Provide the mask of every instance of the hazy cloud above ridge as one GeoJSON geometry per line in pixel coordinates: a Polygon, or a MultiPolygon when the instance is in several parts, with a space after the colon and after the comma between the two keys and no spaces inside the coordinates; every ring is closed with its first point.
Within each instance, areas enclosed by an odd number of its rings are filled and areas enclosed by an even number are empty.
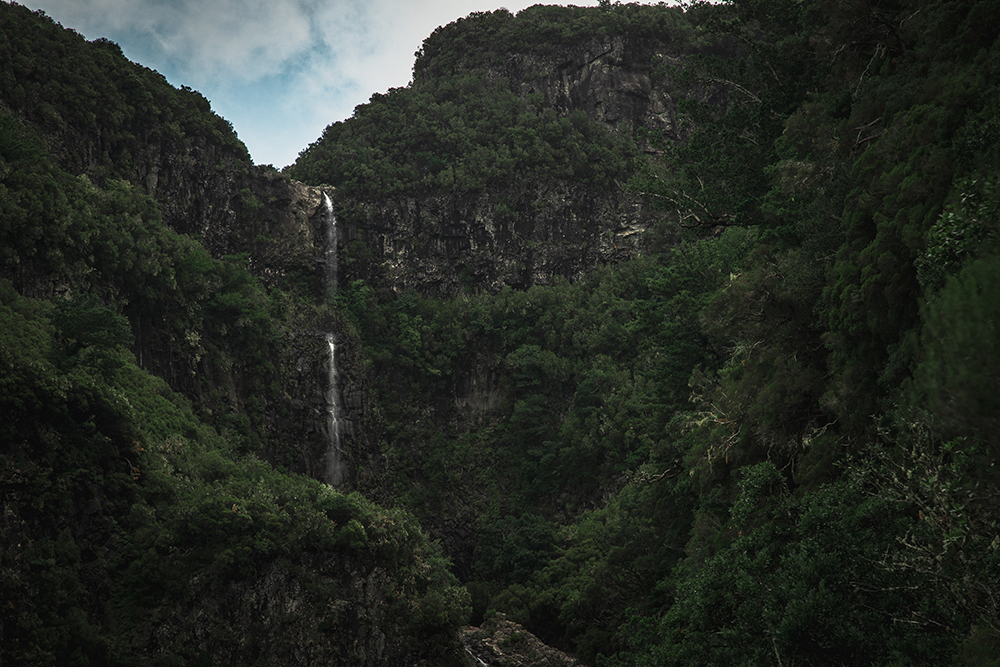
{"type": "Polygon", "coordinates": [[[323,3],[319,0],[27,0],[26,5],[42,9],[65,26],[74,28],[89,38],[103,36],[114,39],[138,55],[165,61],[180,75],[206,81],[239,79],[249,81],[277,72],[285,62],[308,49],[312,42],[312,17],[323,3]]]}
{"type": "MultiPolygon", "coordinates": [[[[188,85],[202,92],[211,102],[214,110],[231,122],[257,162],[286,166],[331,123],[346,118],[374,93],[409,84],[415,52],[434,29],[476,11],[489,11],[503,6],[515,13],[538,2],[534,0],[237,0],[23,0],[23,4],[46,13],[67,28],[73,28],[91,40],[103,36],[118,43],[128,58],[161,72],[174,85],[188,85]]],[[[597,6],[597,0],[575,0],[577,6],[597,6]]]]}

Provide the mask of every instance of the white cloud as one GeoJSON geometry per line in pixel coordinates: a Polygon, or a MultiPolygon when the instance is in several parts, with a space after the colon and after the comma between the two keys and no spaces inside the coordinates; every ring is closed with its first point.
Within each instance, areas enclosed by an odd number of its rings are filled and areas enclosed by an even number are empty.
{"type": "Polygon", "coordinates": [[[280,70],[282,64],[308,46],[310,33],[310,21],[299,2],[268,0],[229,0],[210,2],[202,0],[189,0],[182,5],[167,8],[153,27],[155,36],[168,56],[184,64],[185,70],[198,77],[211,79],[217,77],[252,81],[280,70]]]}
{"type": "Polygon", "coordinates": [[[90,37],[103,36],[133,42],[145,55],[169,59],[183,75],[206,81],[233,79],[251,81],[278,71],[282,64],[310,46],[312,2],[298,0],[84,0],[29,0],[29,5],[43,9],[66,26],[75,28],[90,37]]]}

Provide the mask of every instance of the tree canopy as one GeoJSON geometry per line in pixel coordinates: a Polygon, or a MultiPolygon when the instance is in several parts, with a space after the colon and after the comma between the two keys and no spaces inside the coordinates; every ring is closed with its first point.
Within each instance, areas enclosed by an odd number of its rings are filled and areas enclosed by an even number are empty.
{"type": "MultiPolygon", "coordinates": [[[[147,136],[169,145],[215,145],[243,166],[241,145],[197,92],[170,88],[157,74],[127,62],[109,42],[90,43],[21,7],[0,4],[0,175],[0,482],[5,513],[0,578],[4,657],[27,664],[135,664],[162,618],[176,623],[260,576],[298,581],[310,611],[295,640],[347,665],[360,654],[335,639],[383,624],[404,641],[414,664],[458,662],[457,626],[499,612],[590,666],[856,664],[993,665],[1000,662],[1000,481],[996,472],[1000,321],[1000,51],[997,0],[733,0],[676,7],[617,3],[477,13],[435,31],[417,54],[413,84],[374,97],[304,150],[287,174],[364,202],[454,198],[557,181],[600,194],[625,187],[657,213],[640,256],[528,289],[468,289],[448,299],[351,275],[330,300],[307,275],[266,283],[243,255],[214,256],[198,238],[164,223],[164,203],[149,194],[132,157],[147,136]],[[496,75],[512,53],[545,55],[602,38],[663,41],[653,71],[674,85],[684,134],[622,137],[580,111],[558,112],[496,75]],[[334,324],[368,385],[349,397],[372,431],[349,494],[285,470],[300,445],[281,432],[298,378],[287,369],[312,364],[300,341],[334,324]],[[367,614],[350,592],[365,586],[380,611],[367,614]]],[[[167,665],[232,658],[202,651],[181,628],[156,649],[167,665]]],[[[339,250],[347,268],[369,262],[374,250],[357,239],[339,250]]],[[[221,615],[203,631],[236,652],[221,615]]]]}

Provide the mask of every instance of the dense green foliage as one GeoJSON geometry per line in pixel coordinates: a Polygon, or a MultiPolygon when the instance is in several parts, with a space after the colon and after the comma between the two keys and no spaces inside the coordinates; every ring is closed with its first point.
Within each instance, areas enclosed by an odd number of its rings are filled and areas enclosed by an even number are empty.
{"type": "Polygon", "coordinates": [[[285,323],[310,324],[329,313],[303,294],[264,285],[248,271],[247,256],[212,257],[200,242],[165,225],[161,203],[148,196],[131,161],[150,140],[169,151],[217,145],[247,155],[227,123],[213,114],[200,94],[171,88],[159,75],[128,62],[113,43],[91,43],[21,6],[0,7],[0,71],[0,387],[0,637],[0,662],[21,665],[207,664],[263,660],[281,663],[302,651],[329,664],[357,664],[373,616],[391,637],[396,654],[446,663],[457,654],[456,628],[469,614],[467,593],[448,571],[448,563],[409,512],[385,509],[365,499],[274,467],[259,458],[273,434],[262,428],[283,403],[278,368],[285,323]],[[307,622],[258,601],[281,597],[310,616],[307,622]]]}
{"type": "MultiPolygon", "coordinates": [[[[458,623],[498,610],[591,665],[996,664],[1000,661],[1000,486],[997,463],[1000,286],[1000,51],[997,0],[732,0],[677,8],[604,2],[595,9],[545,7],[477,14],[435,31],[418,55],[413,85],[374,97],[303,152],[289,174],[369,202],[388,197],[445,197],[558,180],[600,192],[624,177],[662,213],[644,255],[569,282],[487,294],[473,286],[449,300],[352,279],[329,305],[258,282],[242,257],[212,258],[196,240],[168,229],[111,145],[102,174],[80,175],[66,128],[96,131],[84,102],[64,125],[50,113],[44,80],[83,86],[63,72],[33,73],[26,62],[2,82],[4,100],[25,99],[25,112],[0,114],[0,409],[0,478],[5,506],[2,594],[5,650],[27,664],[131,661],[130,644],[155,622],[269,572],[299,577],[318,614],[309,642],[369,623],[345,607],[343,568],[386,572],[388,621],[413,641],[412,656],[443,657],[458,623]],[[260,463],[263,415],[278,409],[275,361],[284,327],[307,327],[324,318],[341,321],[373,383],[380,457],[348,496],[260,463]],[[685,142],[640,137],[663,150],[649,156],[578,112],[560,115],[495,75],[509,53],[546,53],[607,35],[672,41],[685,60],[664,59],[659,74],[677,85],[685,142]],[[172,362],[153,371],[197,376],[194,405],[138,366],[132,349],[172,349],[172,362]],[[234,405],[212,371],[225,365],[259,403],[234,405]],[[420,526],[441,539],[454,570],[420,526]]],[[[179,102],[165,123],[181,136],[225,129],[179,102]]],[[[372,251],[359,240],[341,251],[346,266],[371,260],[372,251]]],[[[116,61],[92,74],[98,88],[109,70],[155,79],[116,61]]],[[[179,642],[163,649],[180,661],[206,658],[179,642]]],[[[105,96],[139,109],[117,82],[105,96]]],[[[108,137],[140,117],[123,111],[108,137]]]]}
{"type": "Polygon", "coordinates": [[[607,190],[628,165],[636,149],[578,111],[562,118],[553,110],[524,101],[502,85],[487,86],[480,71],[458,77],[435,79],[375,96],[367,105],[359,106],[350,120],[330,125],[321,138],[302,153],[299,160],[287,170],[292,177],[309,182],[329,182],[352,196],[371,198],[397,194],[420,195],[436,191],[459,193],[502,187],[524,187],[543,178],[562,178],[607,190]]]}
{"type": "MultiPolygon", "coordinates": [[[[201,358],[208,354],[219,365],[245,364],[260,371],[247,379],[263,402],[274,396],[269,384],[275,374],[273,361],[278,334],[271,320],[275,308],[255,278],[245,271],[238,256],[214,261],[198,242],[163,225],[156,203],[125,180],[111,180],[98,188],[86,175],[74,176],[59,166],[30,127],[7,113],[0,115],[0,209],[3,275],[9,276],[20,291],[40,296],[82,296],[91,305],[103,303],[128,317],[127,334],[137,336],[140,349],[166,352],[189,368],[155,368],[169,380],[197,369],[201,358]]],[[[65,314],[65,322],[85,336],[89,327],[101,318],[81,312],[65,314]]],[[[105,341],[80,339],[74,331],[72,346],[77,349],[105,341]]],[[[205,393],[225,391],[203,379],[205,393]]],[[[208,405],[222,407],[224,399],[209,397],[208,405]]],[[[244,428],[244,436],[254,436],[244,428]]]]}
{"type": "Polygon", "coordinates": [[[199,93],[188,88],[176,90],[158,73],[126,60],[117,44],[103,39],[88,44],[81,35],[56,25],[40,11],[34,13],[16,4],[0,12],[0,31],[6,37],[0,45],[0,61],[5,65],[0,73],[0,96],[9,108],[20,110],[25,119],[53,138],[58,157],[75,172],[86,169],[100,178],[127,178],[134,175],[135,160],[147,159],[147,148],[161,144],[180,150],[183,146],[206,141],[225,147],[249,160],[248,153],[228,122],[210,112],[210,103],[199,93]]]}
{"type": "MultiPolygon", "coordinates": [[[[996,580],[996,556],[982,541],[994,543],[996,481],[990,473],[996,375],[992,363],[995,278],[989,278],[996,246],[991,184],[1000,168],[993,146],[970,140],[995,123],[997,33],[975,22],[997,11],[994,3],[899,2],[895,3],[760,3],[735,1],[721,12],[734,32],[763,30],[767,38],[749,53],[740,85],[760,98],[753,106],[778,118],[780,133],[736,119],[767,160],[765,188],[741,187],[755,201],[753,217],[743,216],[739,197],[713,198],[714,222],[755,223],[760,240],[728,287],[701,313],[704,330],[732,356],[715,374],[695,377],[695,397],[702,408],[691,470],[702,482],[700,511],[714,518],[720,538],[703,563],[674,570],[675,598],[659,622],[636,617],[631,653],[620,656],[621,664],[788,663],[943,664],[966,637],[957,659],[973,665],[996,655],[996,633],[997,611],[974,582],[996,580]],[[732,505],[711,506],[721,490],[732,505]]],[[[732,181],[694,159],[705,188],[691,189],[690,168],[646,187],[674,201],[686,191],[694,198],[732,181]]],[[[693,218],[670,206],[683,224],[693,218]]]]}
{"type": "MultiPolygon", "coordinates": [[[[574,509],[614,485],[614,480],[644,459],[673,411],[687,400],[686,382],[693,368],[710,356],[698,327],[697,312],[748,244],[749,236],[741,230],[731,230],[718,239],[676,247],[655,260],[641,260],[575,283],[445,301],[412,295],[380,304],[376,292],[358,280],[339,295],[354,318],[384,384],[379,388],[386,395],[391,438],[433,438],[433,431],[403,435],[394,431],[412,428],[410,416],[420,405],[409,402],[411,396],[445,394],[460,367],[476,366],[498,369],[501,379],[495,389],[505,395],[504,417],[492,434],[502,448],[480,454],[493,460],[510,485],[504,492],[535,500],[561,495],[574,509]]],[[[485,459],[475,466],[489,477],[485,459]]]]}
{"type": "MultiPolygon", "coordinates": [[[[410,515],[400,510],[385,511],[356,494],[343,495],[314,480],[281,472],[239,452],[238,443],[201,423],[187,402],[158,379],[137,368],[126,346],[130,338],[125,320],[89,296],[53,303],[20,297],[6,281],[0,287],[3,435],[2,474],[5,512],[3,579],[5,658],[24,665],[87,663],[129,664],[138,659],[131,644],[157,618],[170,623],[172,609],[225,593],[231,586],[255,580],[262,573],[296,578],[309,592],[304,601],[316,608],[315,633],[352,629],[355,615],[327,603],[332,598],[352,596],[342,570],[345,564],[384,570],[391,579],[390,620],[422,641],[411,653],[447,652],[452,641],[446,632],[464,619],[463,597],[436,546],[429,541],[410,515]]],[[[182,635],[160,647],[159,660],[174,656],[188,663],[200,658],[199,648],[184,643],[182,635]]],[[[224,621],[203,632],[226,632],[224,621]]],[[[315,642],[330,644],[318,633],[315,642]]]]}
{"type": "MultiPolygon", "coordinates": [[[[444,535],[443,513],[475,517],[472,554],[463,570],[478,613],[496,607],[554,644],[596,664],[990,664],[1000,657],[994,584],[998,577],[995,457],[997,404],[996,319],[998,50],[995,1],[854,2],[733,0],[717,6],[696,3],[683,15],[671,8],[603,3],[599,9],[536,7],[514,16],[505,11],[477,14],[436,31],[418,55],[414,85],[399,96],[471,82],[482,66],[498,72],[511,53],[544,53],[618,31],[681,41],[692,57],[662,67],[681,94],[711,88],[713,95],[687,95],[680,108],[689,138],[679,145],[644,136],[663,152],[638,163],[630,185],[665,214],[658,238],[682,237],[682,244],[567,284],[443,300],[385,294],[357,281],[341,295],[380,377],[390,471],[379,481],[444,535]],[[496,402],[469,422],[449,399],[496,402]],[[470,375],[481,394],[466,396],[470,375]]],[[[302,177],[331,180],[313,157],[318,144],[301,156],[302,177]]],[[[351,155],[379,165],[379,142],[351,155]]],[[[377,116],[389,99],[374,99],[358,116],[377,116]]]]}
{"type": "Polygon", "coordinates": [[[414,65],[415,79],[445,77],[457,71],[500,65],[513,53],[529,53],[543,55],[558,54],[563,49],[594,40],[625,36],[632,40],[653,39],[679,52],[689,53],[702,46],[694,27],[697,23],[698,10],[687,15],[678,7],[617,3],[600,11],[580,7],[532,6],[514,15],[505,9],[488,12],[474,12],[468,17],[438,28],[423,43],[414,65]]]}

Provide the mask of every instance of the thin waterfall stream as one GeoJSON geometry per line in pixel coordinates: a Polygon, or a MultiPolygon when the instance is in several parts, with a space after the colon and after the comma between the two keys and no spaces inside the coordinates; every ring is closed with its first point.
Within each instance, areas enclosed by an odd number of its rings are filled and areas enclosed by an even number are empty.
{"type": "MultiPolygon", "coordinates": [[[[332,486],[340,486],[346,479],[347,473],[342,446],[342,409],[337,362],[336,336],[335,332],[326,332],[325,337],[328,349],[328,371],[326,396],[327,414],[327,450],[325,458],[325,481],[332,486]]],[[[323,222],[325,229],[325,249],[324,254],[325,276],[325,286],[328,299],[332,300],[337,294],[337,246],[338,240],[336,215],[330,198],[324,191],[323,196],[323,222]]]]}

